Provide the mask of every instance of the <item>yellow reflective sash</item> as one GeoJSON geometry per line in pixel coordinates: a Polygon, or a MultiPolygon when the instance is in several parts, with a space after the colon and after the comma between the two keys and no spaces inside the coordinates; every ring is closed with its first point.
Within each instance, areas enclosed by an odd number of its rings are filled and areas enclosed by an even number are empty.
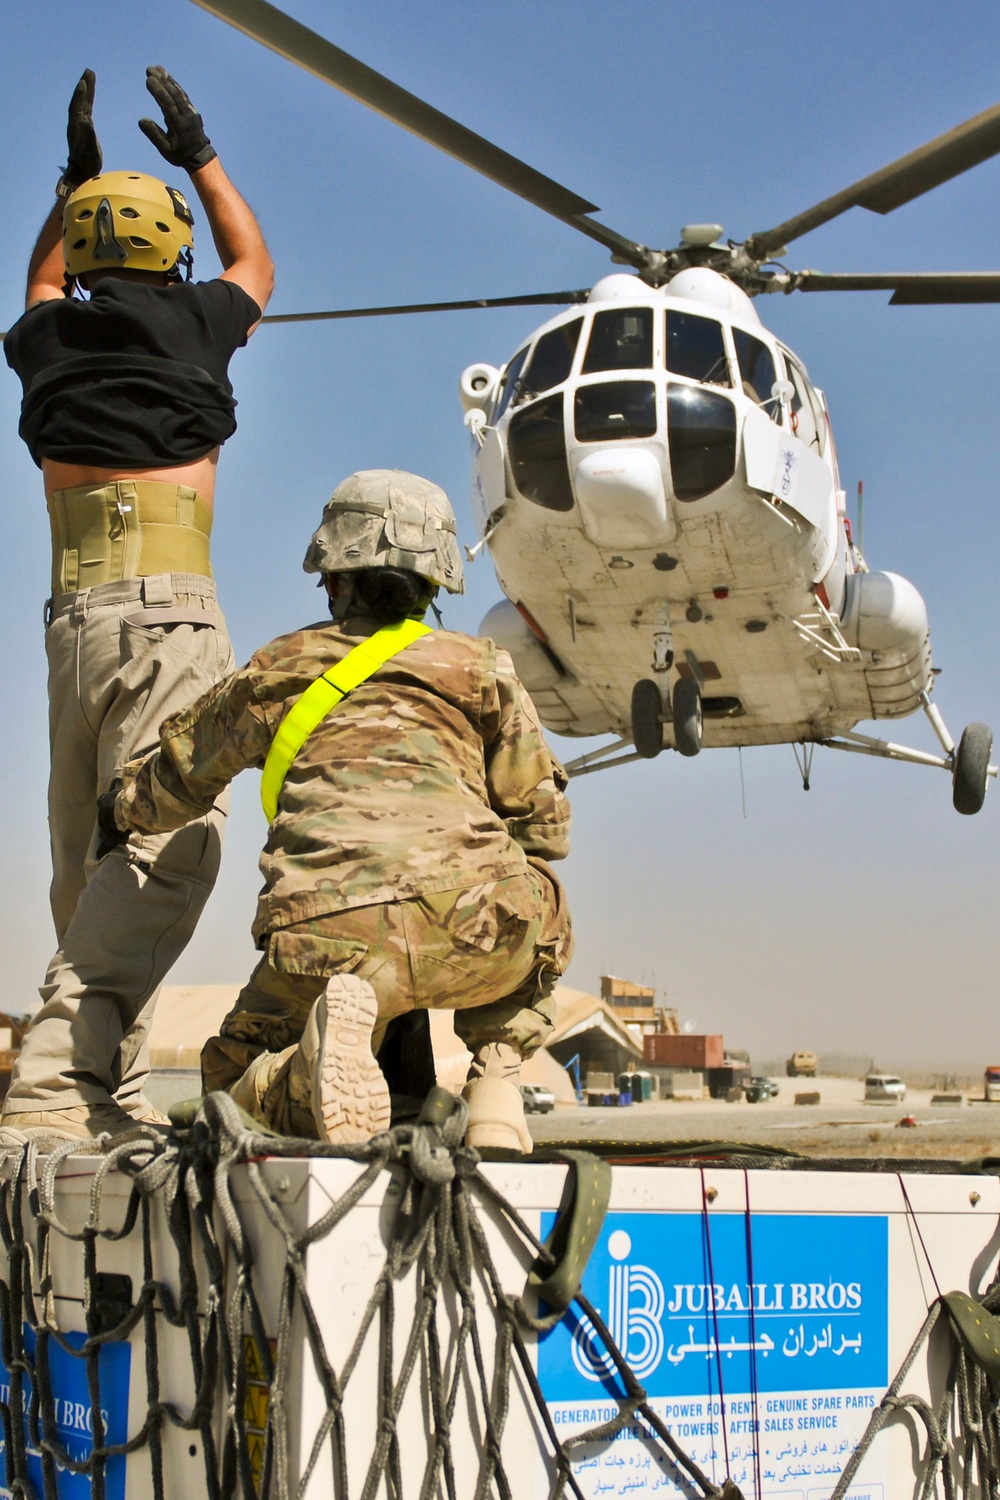
{"type": "Polygon", "coordinates": [[[366,641],[351,650],[343,660],[313,681],[283,719],[275,735],[264,765],[261,787],[262,805],[270,823],[276,815],[279,797],[288,769],[308,738],[332,709],[338,705],[348,693],[366,680],[381,666],[412,642],[431,631],[431,627],[415,619],[406,619],[399,623],[382,627],[366,641]]]}

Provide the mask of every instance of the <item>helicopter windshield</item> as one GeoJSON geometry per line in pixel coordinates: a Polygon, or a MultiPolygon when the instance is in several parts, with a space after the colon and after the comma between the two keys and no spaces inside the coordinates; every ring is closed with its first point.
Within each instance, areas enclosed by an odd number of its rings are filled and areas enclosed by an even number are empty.
{"type": "Polygon", "coordinates": [[[499,401],[492,421],[497,422],[504,413],[518,387],[519,376],[528,352],[527,346],[518,352],[509,363],[501,381],[501,388],[499,401]]]}
{"type": "Polygon", "coordinates": [[[655,388],[652,381],[620,380],[613,382],[581,386],[576,392],[574,403],[574,421],[576,437],[580,441],[589,442],[653,436],[656,431],[656,411],[655,388]]]}
{"type": "Polygon", "coordinates": [[[666,364],[669,372],[703,382],[727,386],[732,384],[722,326],[717,320],[686,312],[668,308],[666,315],[666,364]]]}
{"type": "Polygon", "coordinates": [[[574,500],[568,473],[563,413],[563,395],[558,393],[515,412],[510,424],[508,443],[512,471],[516,487],[526,498],[543,507],[557,511],[572,511],[574,500]]]}
{"type": "Polygon", "coordinates": [[[652,365],[652,342],[653,324],[652,309],[648,307],[626,309],[611,309],[599,312],[595,315],[582,368],[583,374],[620,370],[649,369],[652,365]]]}
{"type": "Polygon", "coordinates": [[[515,404],[528,400],[564,382],[569,376],[579,337],[582,319],[577,319],[545,334],[537,342],[519,385],[519,389],[515,397],[515,404]]]}
{"type": "MultiPolygon", "coordinates": [[[[743,393],[760,404],[772,401],[772,389],[777,378],[774,359],[768,346],[750,334],[734,327],[733,332],[741,378],[743,393]]],[[[781,409],[776,401],[771,410],[772,419],[777,420],[781,409]]]]}
{"type": "Polygon", "coordinates": [[[679,501],[693,501],[708,495],[732,478],[736,465],[736,414],[734,404],[724,396],[696,387],[671,383],[667,391],[667,420],[669,453],[674,494],[679,501]]]}

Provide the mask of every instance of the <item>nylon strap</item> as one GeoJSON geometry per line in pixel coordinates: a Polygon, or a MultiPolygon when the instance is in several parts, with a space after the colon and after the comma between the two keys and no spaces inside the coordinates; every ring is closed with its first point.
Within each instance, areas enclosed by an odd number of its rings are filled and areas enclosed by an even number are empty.
{"type": "Polygon", "coordinates": [[[940,1300],[947,1310],[954,1330],[971,1356],[993,1381],[1000,1381],[1000,1321],[977,1301],[962,1292],[952,1292],[942,1296],[940,1300]]]}
{"type": "Polygon", "coordinates": [[[308,738],[328,714],[351,691],[369,678],[376,670],[418,638],[431,632],[431,628],[421,621],[406,619],[399,623],[382,627],[367,640],[354,648],[337,664],[312,682],[283,719],[274,737],[264,765],[261,787],[261,800],[269,823],[276,816],[279,796],[289,768],[308,738]]]}

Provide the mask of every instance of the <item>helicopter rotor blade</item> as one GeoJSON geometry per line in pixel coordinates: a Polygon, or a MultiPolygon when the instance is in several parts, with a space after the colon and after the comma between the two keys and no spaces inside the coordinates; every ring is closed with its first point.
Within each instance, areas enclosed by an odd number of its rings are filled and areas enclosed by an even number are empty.
{"type": "Polygon", "coordinates": [[[534,205],[603,244],[622,263],[642,268],[647,262],[646,248],[588,217],[598,207],[524,163],[398,85],[264,0],[193,0],[199,6],[325,82],[534,205]]]}
{"type": "Polygon", "coordinates": [[[764,259],[797,238],[838,216],[853,206],[860,206],[881,214],[886,214],[1000,152],[1000,108],[999,104],[984,111],[904,156],[770,230],[753,234],[746,243],[746,249],[755,259],[764,259]]]}
{"type": "Polygon", "coordinates": [[[810,292],[841,291],[893,290],[889,305],[932,305],[993,303],[1000,302],[1000,272],[906,273],[837,273],[829,274],[806,270],[796,276],[794,289],[810,292]]]}
{"type": "Polygon", "coordinates": [[[538,305],[570,305],[586,301],[590,293],[587,289],[505,297],[361,308],[301,313],[266,315],[259,321],[263,323],[290,323],[401,315],[430,312],[538,305]]]}

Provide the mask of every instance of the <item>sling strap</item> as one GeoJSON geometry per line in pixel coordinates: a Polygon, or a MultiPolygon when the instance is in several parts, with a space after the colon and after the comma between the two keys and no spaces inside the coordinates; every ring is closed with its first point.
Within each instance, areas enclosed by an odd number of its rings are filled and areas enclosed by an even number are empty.
{"type": "Polygon", "coordinates": [[[262,804],[269,823],[276,816],[279,796],[289,768],[308,738],[328,714],[352,690],[368,679],[377,669],[415,640],[431,632],[431,628],[421,621],[408,618],[399,623],[382,627],[367,640],[351,650],[340,662],[313,681],[283,719],[274,737],[264,765],[261,787],[262,804]]]}

